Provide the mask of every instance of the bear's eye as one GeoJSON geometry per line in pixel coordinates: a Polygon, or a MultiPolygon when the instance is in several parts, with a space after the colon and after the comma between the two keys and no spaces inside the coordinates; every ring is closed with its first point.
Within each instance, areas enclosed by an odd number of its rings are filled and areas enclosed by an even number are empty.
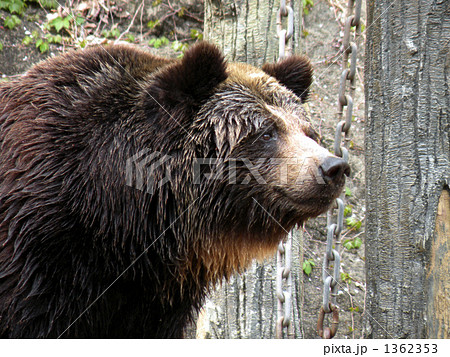
{"type": "Polygon", "coordinates": [[[261,136],[261,139],[264,141],[270,141],[276,139],[277,137],[276,129],[272,126],[266,128],[261,136]]]}

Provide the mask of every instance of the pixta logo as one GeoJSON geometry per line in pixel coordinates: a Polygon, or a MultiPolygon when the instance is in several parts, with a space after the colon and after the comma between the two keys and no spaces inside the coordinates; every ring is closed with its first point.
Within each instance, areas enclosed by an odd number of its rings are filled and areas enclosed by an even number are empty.
{"type": "Polygon", "coordinates": [[[165,184],[170,181],[170,177],[164,164],[168,161],[172,159],[172,157],[157,151],[153,152],[149,149],[144,149],[126,160],[126,185],[148,193],[153,194],[157,188],[161,187],[165,184]]]}

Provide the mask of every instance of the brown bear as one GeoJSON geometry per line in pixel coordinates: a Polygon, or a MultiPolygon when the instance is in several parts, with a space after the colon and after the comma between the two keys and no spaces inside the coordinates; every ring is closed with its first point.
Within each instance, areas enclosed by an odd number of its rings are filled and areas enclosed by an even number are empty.
{"type": "Polygon", "coordinates": [[[214,283],[243,269],[255,258],[263,258],[275,252],[278,243],[292,227],[325,211],[340,193],[349,170],[348,164],[322,148],[302,106],[312,80],[312,68],[306,57],[294,56],[259,69],[245,64],[227,63],[219,50],[211,44],[201,43],[189,49],[181,60],[159,58],[137,48],[122,46],[95,47],[67,53],[47,60],[35,66],[22,76],[0,85],[0,335],[4,337],[135,337],[178,338],[214,283]]]}

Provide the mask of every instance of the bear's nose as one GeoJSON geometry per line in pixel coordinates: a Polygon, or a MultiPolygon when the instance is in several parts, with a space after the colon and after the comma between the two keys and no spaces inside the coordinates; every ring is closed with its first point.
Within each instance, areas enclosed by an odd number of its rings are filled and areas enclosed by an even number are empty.
{"type": "Polygon", "coordinates": [[[321,164],[318,168],[326,182],[337,181],[341,180],[343,175],[350,176],[350,167],[343,159],[335,157],[327,157],[321,164]]]}

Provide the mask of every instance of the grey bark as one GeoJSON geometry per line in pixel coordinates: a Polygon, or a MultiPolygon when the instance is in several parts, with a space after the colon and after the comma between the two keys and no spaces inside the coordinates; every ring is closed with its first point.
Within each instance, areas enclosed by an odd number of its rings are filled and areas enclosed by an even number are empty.
{"type": "MultiPolygon", "coordinates": [[[[436,289],[433,280],[433,274],[429,271],[433,248],[442,236],[436,228],[436,217],[439,198],[448,190],[450,179],[449,107],[450,101],[449,85],[450,65],[450,2],[446,0],[417,0],[405,3],[401,1],[376,0],[367,2],[367,40],[365,69],[366,111],[366,151],[367,223],[366,260],[367,277],[366,336],[374,338],[420,338],[444,336],[444,328],[448,336],[448,296],[441,302],[447,306],[447,325],[443,324],[432,327],[439,313],[431,301],[435,299],[436,289]]],[[[435,265],[435,269],[443,269],[449,275],[448,251],[450,244],[450,235],[444,238],[447,259],[441,267],[435,265]]],[[[442,219],[448,224],[450,215],[442,219]]]]}
{"type": "MultiPolygon", "coordinates": [[[[274,62],[278,57],[278,41],[276,29],[277,12],[280,4],[280,0],[269,0],[265,1],[257,0],[205,0],[205,20],[204,29],[205,39],[219,46],[232,62],[244,62],[259,66],[267,62],[274,62]]],[[[302,8],[302,0],[295,0],[290,2],[294,15],[294,31],[290,47],[294,53],[299,53],[301,36],[300,37],[302,8]]],[[[287,18],[283,17],[283,28],[287,28],[287,18]]]]}
{"type": "MultiPolygon", "coordinates": [[[[264,264],[255,262],[244,274],[237,275],[218,287],[206,303],[197,323],[197,338],[274,338],[277,315],[277,303],[275,287],[276,275],[276,259],[274,258],[264,264]]],[[[259,67],[264,63],[276,61],[278,54],[278,39],[276,35],[276,18],[279,2],[274,0],[264,1],[253,0],[243,1],[226,0],[220,1],[206,0],[205,5],[205,39],[218,45],[230,61],[246,62],[259,67]]],[[[296,231],[293,238],[292,271],[293,316],[292,331],[293,337],[301,337],[303,333],[299,330],[302,301],[300,291],[303,284],[303,274],[301,264],[303,260],[303,248],[301,232],[296,231]]],[[[291,1],[294,12],[294,33],[291,47],[294,53],[299,51],[301,12],[301,1],[291,1]]]]}

